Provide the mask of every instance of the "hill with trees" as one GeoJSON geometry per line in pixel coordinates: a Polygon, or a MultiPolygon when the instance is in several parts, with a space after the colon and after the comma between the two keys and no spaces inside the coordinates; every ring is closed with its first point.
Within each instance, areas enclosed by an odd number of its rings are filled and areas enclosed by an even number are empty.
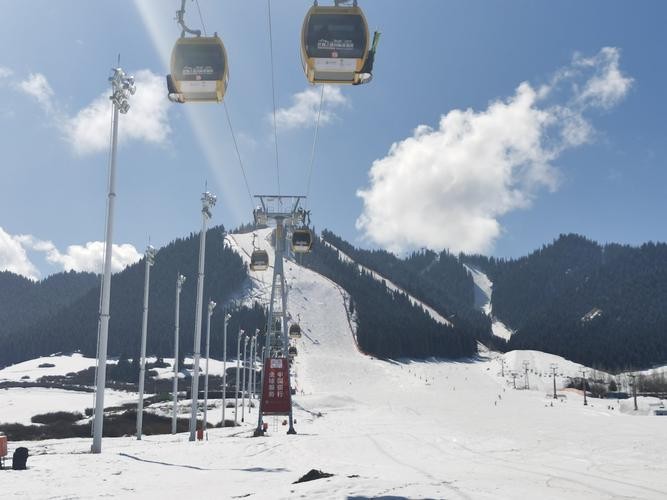
{"type": "MultiPolygon", "coordinates": [[[[188,279],[183,287],[180,300],[180,351],[185,355],[193,350],[199,235],[192,233],[189,237],[175,240],[158,251],[151,272],[147,354],[159,356],[170,356],[173,352],[174,319],[177,274],[181,273],[188,279]]],[[[0,366],[57,352],[79,351],[90,356],[96,355],[100,287],[96,286],[64,306],[25,326],[7,331],[0,341],[0,366]]],[[[221,305],[214,312],[211,323],[212,353],[219,356],[222,351],[223,305],[233,299],[247,284],[247,268],[240,256],[224,244],[224,228],[220,226],[207,230],[204,294],[204,321],[206,317],[206,304],[210,298],[221,305]]],[[[109,339],[109,356],[131,358],[139,353],[145,264],[143,260],[112,276],[109,339]]],[[[238,328],[264,328],[266,317],[263,307],[256,304],[251,307],[232,307],[228,330],[228,352],[235,352],[238,328]]],[[[55,282],[61,279],[54,275],[55,282]]]]}
{"type": "Polygon", "coordinates": [[[34,281],[4,270],[0,275],[0,339],[7,337],[11,332],[26,328],[45,318],[49,317],[64,307],[76,301],[90,291],[99,287],[99,276],[92,273],[78,272],[73,271],[54,274],[40,281],[34,281]]]}
{"type": "Polygon", "coordinates": [[[360,271],[356,264],[342,261],[336,251],[315,238],[312,252],[299,259],[304,265],[334,281],[346,290],[351,296],[350,306],[357,318],[357,340],[361,349],[368,353],[383,358],[426,358],[430,357],[453,358],[469,357],[477,353],[477,344],[475,338],[466,331],[456,327],[448,327],[435,321],[420,307],[412,304],[404,293],[393,291],[364,271],[360,271]]]}
{"type": "Polygon", "coordinates": [[[498,259],[476,256],[465,258],[486,272],[494,283],[492,300],[494,315],[516,331],[505,349],[535,349],[557,354],[580,363],[613,371],[644,368],[667,363],[667,244],[647,243],[638,247],[615,244],[600,245],[579,235],[567,234],[527,256],[517,259],[498,259]]]}

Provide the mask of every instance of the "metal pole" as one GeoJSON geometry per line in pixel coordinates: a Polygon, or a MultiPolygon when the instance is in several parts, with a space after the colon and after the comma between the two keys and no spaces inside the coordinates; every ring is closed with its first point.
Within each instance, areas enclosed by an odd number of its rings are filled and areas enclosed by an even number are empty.
{"type": "Polygon", "coordinates": [[[253,370],[254,366],[253,357],[255,340],[255,336],[252,336],[250,342],[250,350],[248,359],[248,363],[250,371],[248,374],[248,385],[249,413],[251,413],[252,396],[253,386],[253,370]]]}
{"type": "Polygon", "coordinates": [[[227,356],[227,328],[228,322],[231,317],[231,314],[225,314],[224,318],[223,335],[223,371],[222,394],[222,427],[225,428],[225,416],[226,400],[227,378],[226,368],[227,356]]]}
{"type": "Polygon", "coordinates": [[[146,250],[145,257],[145,276],[143,306],[142,327],[141,341],[140,362],[139,387],[139,397],[137,406],[136,427],[136,434],[137,440],[141,440],[142,436],[143,412],[144,389],[145,383],[145,376],[147,332],[150,274],[150,268],[154,263],[155,253],[155,249],[149,245],[146,250]]]}
{"type": "Polygon", "coordinates": [[[180,295],[182,287],[186,280],[185,276],[179,274],[177,277],[176,302],[175,309],[175,322],[174,345],[173,381],[173,396],[172,419],[172,434],[177,434],[178,399],[178,386],[179,364],[179,329],[180,321],[179,317],[180,299],[180,295]]]}
{"type": "Polygon", "coordinates": [[[556,365],[552,363],[551,366],[553,377],[553,398],[556,399],[557,399],[556,383],[556,373],[557,365],[556,365]]]}
{"type": "Polygon", "coordinates": [[[113,250],[113,232],[116,174],[116,164],[119,112],[125,114],[129,109],[128,99],[130,94],[135,94],[134,77],[128,77],[121,68],[113,68],[113,76],[109,79],[112,85],[112,94],[111,98],[113,105],[112,140],[108,187],[103,279],[102,278],[101,299],[98,327],[98,353],[96,375],[97,384],[96,388],[93,430],[93,442],[91,448],[91,453],[101,453],[102,443],[104,408],[104,397],[106,378],[106,369],[108,338],[108,328],[110,315],[111,262],[113,250]]]}
{"type": "Polygon", "coordinates": [[[247,335],[244,339],[243,356],[243,373],[242,378],[243,376],[242,383],[242,415],[241,422],[244,422],[245,410],[246,383],[247,361],[247,346],[249,338],[247,335]]]}
{"type": "Polygon", "coordinates": [[[211,316],[213,311],[217,304],[213,301],[209,299],[208,308],[207,326],[206,341],[206,354],[205,377],[205,386],[204,390],[205,394],[204,411],[204,415],[203,428],[207,433],[208,425],[207,415],[208,401],[208,393],[209,371],[210,345],[210,328],[211,316]]]}
{"type": "Polygon", "coordinates": [[[630,375],[631,380],[632,378],[633,384],[633,391],[634,407],[634,411],[638,410],[637,400],[637,396],[636,385],[637,387],[636,380],[636,376],[634,375],[630,375]]]}
{"type": "Polygon", "coordinates": [[[523,364],[525,371],[525,385],[524,387],[527,391],[529,388],[528,373],[529,361],[524,361],[523,364]]]}
{"type": "Polygon", "coordinates": [[[236,377],[235,406],[235,426],[239,425],[238,424],[238,420],[237,416],[238,412],[238,396],[239,392],[240,372],[240,366],[239,368],[240,360],[240,345],[241,339],[244,333],[244,330],[240,329],[238,334],[237,345],[237,357],[236,377]]]}
{"type": "Polygon", "coordinates": [[[583,404],[586,405],[587,405],[586,382],[586,371],[585,369],[581,369],[581,372],[583,376],[583,390],[584,400],[583,404]]]}
{"type": "Polygon", "coordinates": [[[196,441],[196,433],[199,391],[198,391],[201,342],[202,305],[203,297],[205,255],[206,233],[207,220],[211,217],[210,209],[214,206],[217,198],[209,192],[205,192],[202,196],[202,228],[200,234],[200,241],[198,275],[194,339],[192,384],[191,391],[191,413],[189,427],[190,434],[189,441],[196,441]]]}

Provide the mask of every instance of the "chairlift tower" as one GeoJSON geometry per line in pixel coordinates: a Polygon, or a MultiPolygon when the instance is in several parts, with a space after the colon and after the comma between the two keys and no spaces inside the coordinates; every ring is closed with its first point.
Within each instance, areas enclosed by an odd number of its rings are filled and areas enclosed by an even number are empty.
{"type": "MultiPolygon", "coordinates": [[[[286,253],[285,244],[287,232],[304,224],[306,213],[300,205],[301,201],[305,200],[305,196],[267,195],[256,195],[260,205],[253,211],[255,223],[264,225],[275,224],[275,258],[268,318],[262,361],[263,365],[266,358],[286,358],[289,345],[287,322],[287,290],[283,267],[283,261],[286,253]]],[[[255,431],[255,436],[263,435],[263,398],[260,397],[257,427],[255,431]]],[[[293,411],[290,403],[289,414],[289,425],[288,434],[296,434],[293,424],[293,411]]],[[[262,369],[261,386],[263,390],[265,370],[262,369]]],[[[292,382],[288,380],[290,389],[292,382]]]]}

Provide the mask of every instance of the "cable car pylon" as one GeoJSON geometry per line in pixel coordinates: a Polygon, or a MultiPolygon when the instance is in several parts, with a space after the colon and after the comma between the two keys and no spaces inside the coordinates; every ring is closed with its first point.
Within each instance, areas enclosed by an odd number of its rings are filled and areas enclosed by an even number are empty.
{"type": "Polygon", "coordinates": [[[257,195],[260,204],[254,211],[255,223],[259,225],[275,224],[275,258],[265,342],[262,375],[262,396],[259,403],[258,420],[254,436],[264,435],[263,415],[286,415],[290,419],[287,434],[296,434],[293,424],[293,413],[291,397],[291,386],[289,366],[289,347],[287,305],[287,288],[285,280],[283,263],[286,249],[286,231],[294,226],[301,227],[304,223],[304,210],[299,207],[300,202],[306,198],[303,196],[265,195],[257,195]]]}

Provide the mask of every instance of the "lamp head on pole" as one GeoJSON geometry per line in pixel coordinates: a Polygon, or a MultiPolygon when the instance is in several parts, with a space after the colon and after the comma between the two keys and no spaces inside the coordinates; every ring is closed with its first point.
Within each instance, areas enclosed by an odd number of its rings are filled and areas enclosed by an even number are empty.
{"type": "Polygon", "coordinates": [[[201,203],[202,201],[202,212],[206,217],[208,219],[212,218],[211,210],[215,205],[217,201],[217,197],[209,192],[207,191],[202,194],[201,203]]]}
{"type": "Polygon", "coordinates": [[[212,300],[210,300],[208,304],[208,309],[209,315],[212,314],[213,311],[217,305],[217,303],[212,300]]]}
{"type": "Polygon", "coordinates": [[[136,90],[135,82],[133,76],[128,76],[122,68],[112,68],[113,74],[108,78],[112,86],[112,94],[109,98],[122,114],[128,113],[130,107],[128,100],[130,96],[135,94],[136,90]]]}
{"type": "Polygon", "coordinates": [[[148,245],[145,252],[145,256],[147,264],[151,266],[154,265],[156,253],[157,253],[154,247],[150,245],[148,245]]]}
{"type": "Polygon", "coordinates": [[[179,274],[177,277],[177,286],[179,290],[180,290],[182,286],[185,282],[186,281],[186,277],[183,275],[179,274]]]}

